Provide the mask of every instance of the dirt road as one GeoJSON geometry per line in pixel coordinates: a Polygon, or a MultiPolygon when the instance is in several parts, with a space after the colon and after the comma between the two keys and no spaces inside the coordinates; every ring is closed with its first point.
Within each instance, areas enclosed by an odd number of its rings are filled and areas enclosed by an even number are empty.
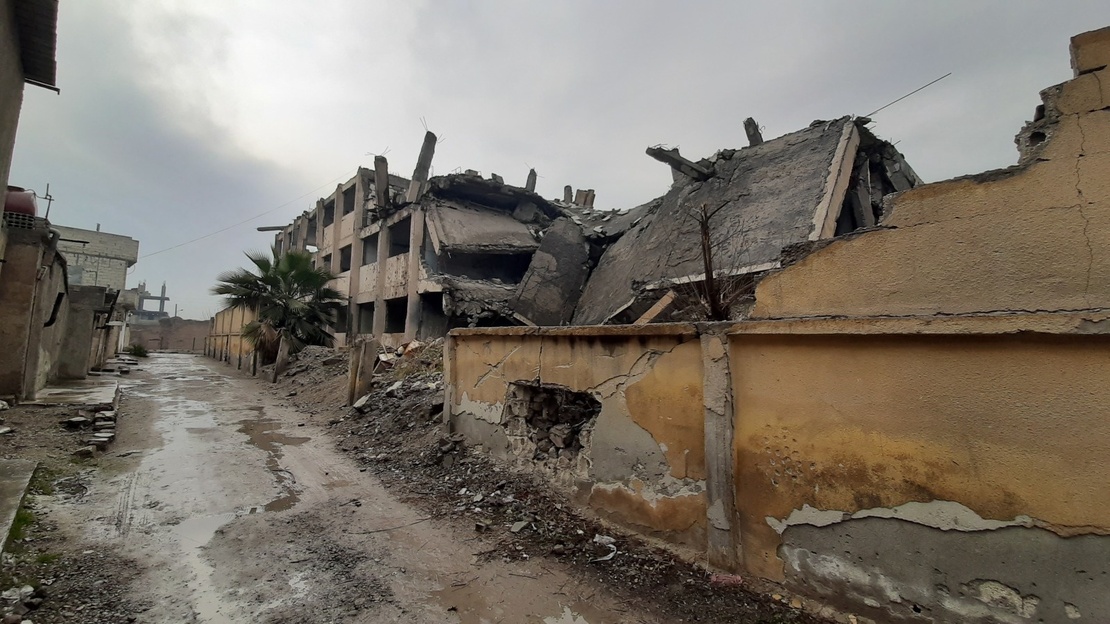
{"type": "Polygon", "coordinates": [[[124,590],[127,604],[140,605],[133,622],[538,622],[548,624],[593,624],[654,621],[587,580],[576,579],[557,563],[521,552],[519,561],[484,560],[481,538],[423,515],[385,491],[376,478],[339,453],[316,422],[280,404],[259,382],[230,375],[226,366],[190,355],[153,355],[127,383],[116,444],[90,478],[88,494],[78,499],[55,497],[46,510],[60,532],[72,534],[84,553],[111,552],[136,563],[124,590]]]}

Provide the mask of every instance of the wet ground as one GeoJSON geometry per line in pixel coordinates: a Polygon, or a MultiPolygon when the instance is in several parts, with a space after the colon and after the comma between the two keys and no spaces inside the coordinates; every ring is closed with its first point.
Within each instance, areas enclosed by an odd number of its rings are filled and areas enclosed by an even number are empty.
{"type": "Polygon", "coordinates": [[[88,552],[113,552],[136,565],[126,586],[127,604],[142,605],[133,622],[422,622],[586,624],[657,621],[614,598],[595,581],[577,578],[552,560],[486,561],[481,537],[439,521],[396,499],[371,475],[334,450],[334,443],[311,417],[280,405],[259,381],[236,377],[223,365],[194,355],[154,355],[125,381],[117,441],[92,474],[88,494],[77,500],[60,497],[49,502],[49,514],[62,532],[71,532],[88,552]]]}

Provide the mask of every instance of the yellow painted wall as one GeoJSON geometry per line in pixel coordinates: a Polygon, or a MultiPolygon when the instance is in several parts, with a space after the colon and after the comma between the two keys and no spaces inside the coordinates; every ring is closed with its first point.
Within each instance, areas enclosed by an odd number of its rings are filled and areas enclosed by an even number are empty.
{"type": "Polygon", "coordinates": [[[689,328],[681,325],[666,332],[653,331],[643,334],[617,328],[577,328],[570,330],[534,330],[527,329],[455,330],[449,350],[453,418],[476,419],[499,427],[510,383],[517,381],[538,381],[592,394],[601,404],[601,412],[592,434],[587,501],[601,515],[635,529],[695,547],[704,548],[706,501],[704,491],[705,472],[701,350],[699,341],[689,328]],[[654,477],[647,475],[653,462],[663,462],[665,469],[654,477]],[[650,468],[638,472],[637,463],[647,464],[650,468]]]}
{"type": "Polygon", "coordinates": [[[730,360],[734,383],[736,500],[748,570],[769,578],[782,578],[782,564],[776,556],[780,538],[765,519],[784,519],[804,506],[852,513],[864,509],[896,507],[908,502],[957,501],[987,519],[1008,520],[1027,515],[1061,535],[1110,530],[1110,483],[1106,479],[1105,450],[1110,443],[1110,420],[1104,416],[1110,401],[1110,338],[1104,336],[1005,334],[989,336],[945,335],[853,335],[847,325],[843,335],[732,335],[730,360]]]}
{"type": "Polygon", "coordinates": [[[957,314],[1002,311],[1084,310],[1110,307],[1110,167],[1110,69],[1102,69],[1043,92],[1048,113],[1060,119],[1048,129],[1043,151],[1025,168],[916,187],[894,197],[890,215],[879,224],[886,228],[835,242],[758,285],[753,319],[834,315],[862,316],[884,315],[957,314]]]}
{"type": "Polygon", "coordinates": [[[238,365],[241,361],[246,362],[252,353],[252,348],[241,336],[242,327],[254,320],[255,316],[253,311],[238,308],[224,308],[213,317],[211,333],[208,337],[207,352],[210,357],[238,365]]]}

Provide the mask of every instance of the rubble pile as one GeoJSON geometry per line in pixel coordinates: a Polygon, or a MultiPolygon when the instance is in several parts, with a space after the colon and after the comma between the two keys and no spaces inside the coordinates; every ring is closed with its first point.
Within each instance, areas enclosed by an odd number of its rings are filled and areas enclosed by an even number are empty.
{"type": "Polygon", "coordinates": [[[76,415],[59,422],[67,430],[82,434],[82,446],[72,453],[76,458],[91,458],[96,456],[97,452],[107,451],[109,445],[115,440],[116,430],[117,412],[109,406],[100,406],[99,411],[81,409],[77,410],[76,415]]]}
{"type": "MultiPolygon", "coordinates": [[[[568,496],[531,474],[525,474],[491,458],[482,448],[466,446],[463,435],[447,433],[443,423],[444,383],[441,367],[441,344],[434,343],[418,352],[409,348],[407,356],[387,356],[393,365],[374,376],[370,392],[357,407],[342,407],[326,413],[340,449],[356,458],[363,470],[376,474],[386,486],[406,495],[405,501],[476,532],[485,545],[481,556],[487,559],[520,560],[538,557],[551,557],[597,578],[634,601],[649,600],[674,620],[693,622],[823,622],[740,583],[719,583],[709,571],[608,525],[575,507],[568,496]]],[[[596,408],[573,397],[559,397],[555,389],[543,387],[529,399],[531,418],[520,418],[535,424],[537,446],[544,430],[552,447],[543,453],[556,455],[581,444],[578,438],[596,408]],[[568,414],[555,414],[550,408],[562,403],[568,414]],[[553,433],[564,442],[561,449],[552,438],[553,433]]],[[[346,364],[335,362],[310,374],[333,379],[288,397],[294,406],[306,411],[316,409],[314,396],[326,396],[324,386],[342,394],[346,364]]],[[[275,391],[285,392],[306,373],[299,373],[275,391]]]]}

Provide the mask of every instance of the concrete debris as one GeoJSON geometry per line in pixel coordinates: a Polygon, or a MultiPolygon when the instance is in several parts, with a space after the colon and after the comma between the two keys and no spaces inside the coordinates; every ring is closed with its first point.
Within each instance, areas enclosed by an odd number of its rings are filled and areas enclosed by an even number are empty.
{"type": "MultiPolygon", "coordinates": [[[[547,199],[536,192],[537,171],[529,170],[522,186],[514,186],[495,173],[485,178],[475,170],[430,177],[435,135],[427,132],[412,180],[389,174],[386,159],[375,156],[374,170],[360,168],[357,175],[277,234],[276,249],[314,249],[319,264],[340,275],[351,306],[335,334],[370,334],[389,345],[444,336],[451,328],[514,325],[540,326],[633,323],[672,289],[678,297],[665,313],[652,316],[651,322],[703,320],[698,301],[708,296],[697,210],[709,206],[715,216],[709,225],[715,282],[722,282],[730,318],[743,318],[755,284],[764,274],[787,264],[787,248],[797,257],[810,251],[814,242],[881,224],[883,198],[921,183],[894,146],[873,136],[866,128],[869,119],[844,117],[766,141],[752,118],[744,120],[748,147],[721,150],[711,157],[694,160],[663,146],[649,147],[646,153],[672,167],[673,188],[665,195],[636,208],[597,209],[595,189],[566,186],[561,198],[547,199]],[[341,233],[340,224],[354,212],[354,235],[341,233]]],[[[393,360],[384,357],[373,368],[377,374],[389,369],[393,360]]],[[[711,309],[719,317],[721,305],[711,309]]]]}

